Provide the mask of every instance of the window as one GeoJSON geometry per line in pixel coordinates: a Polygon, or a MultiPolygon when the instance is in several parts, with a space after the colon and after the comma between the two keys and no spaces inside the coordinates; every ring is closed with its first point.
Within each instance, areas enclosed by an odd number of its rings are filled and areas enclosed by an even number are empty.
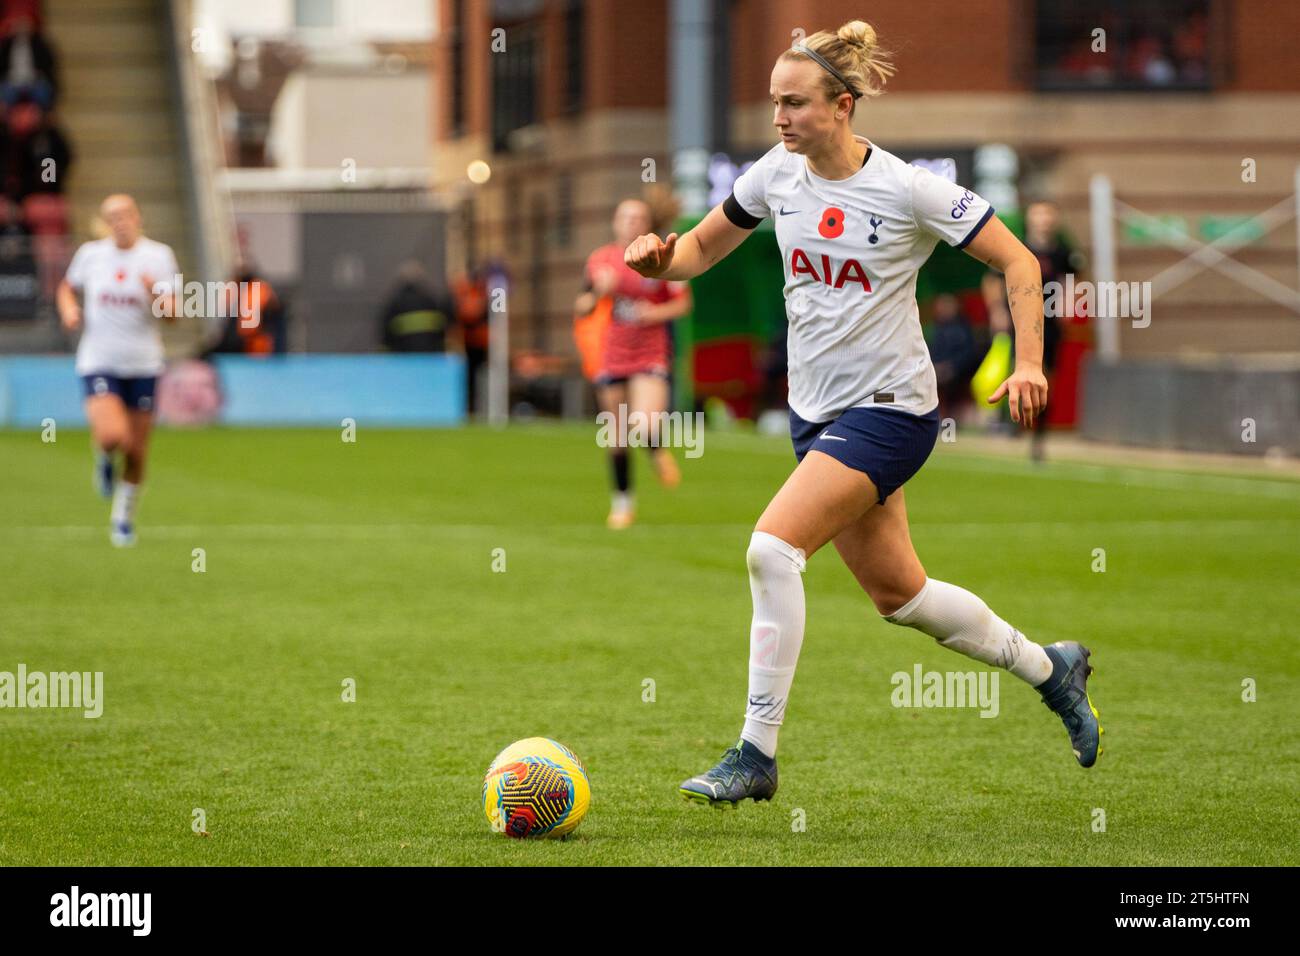
{"type": "Polygon", "coordinates": [[[492,137],[494,150],[503,151],[510,148],[510,134],[537,121],[536,90],[539,84],[537,72],[540,46],[536,22],[525,22],[505,28],[505,50],[490,54],[492,77],[492,137]]]}
{"type": "Polygon", "coordinates": [[[295,25],[302,28],[329,28],[335,25],[333,0],[295,0],[294,5],[295,25]]]}
{"type": "Polygon", "coordinates": [[[568,0],[565,15],[565,71],[564,112],[581,112],[585,96],[584,75],[585,56],[584,45],[584,0],[568,0]]]}
{"type": "Polygon", "coordinates": [[[734,0],[710,0],[713,4],[712,69],[712,85],[713,98],[711,112],[711,149],[716,152],[729,152],[731,147],[730,128],[731,106],[731,25],[733,18],[744,15],[735,8],[734,0]]]}
{"type": "Polygon", "coordinates": [[[567,171],[559,174],[556,180],[556,210],[554,222],[554,235],[556,245],[562,248],[567,248],[571,245],[573,228],[573,175],[567,171]]]}
{"type": "Polygon", "coordinates": [[[454,0],[452,7],[451,41],[450,112],[450,135],[454,137],[463,135],[465,131],[465,98],[466,76],[465,38],[466,22],[465,0],[454,0]]]}
{"type": "Polygon", "coordinates": [[[1055,0],[1035,0],[1035,80],[1039,90],[1209,90],[1213,85],[1217,58],[1211,37],[1223,33],[1215,25],[1215,0],[1076,0],[1067,5],[1055,0]]]}
{"type": "Polygon", "coordinates": [[[505,180],[503,195],[504,218],[508,225],[506,231],[506,241],[507,251],[515,256],[522,250],[523,224],[522,220],[524,204],[521,180],[518,175],[511,175],[505,180]]]}

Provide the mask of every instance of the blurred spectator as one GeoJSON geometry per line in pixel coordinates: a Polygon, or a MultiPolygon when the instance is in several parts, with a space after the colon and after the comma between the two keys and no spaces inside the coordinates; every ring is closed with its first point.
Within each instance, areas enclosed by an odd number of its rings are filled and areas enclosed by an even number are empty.
{"type": "Polygon", "coordinates": [[[1127,66],[1127,73],[1130,79],[1137,80],[1153,86],[1168,86],[1176,81],[1177,73],[1171,61],[1166,56],[1162,39],[1154,34],[1144,34],[1131,41],[1127,66]]]}
{"type": "Polygon", "coordinates": [[[10,30],[12,22],[18,18],[25,17],[34,24],[36,30],[40,30],[42,25],[42,0],[0,0],[0,34],[6,33],[10,30]]]}
{"type": "Polygon", "coordinates": [[[1207,70],[1208,54],[1208,21],[1204,12],[1198,10],[1191,13],[1188,17],[1175,31],[1173,43],[1173,50],[1181,81],[1195,84],[1204,83],[1208,78],[1207,70]]]}
{"type": "Polygon", "coordinates": [[[20,236],[25,242],[30,239],[30,230],[23,221],[21,208],[6,197],[0,197],[0,238],[9,239],[20,236]]]}
{"type": "MultiPolygon", "coordinates": [[[[1075,285],[1082,280],[1083,256],[1068,243],[1061,234],[1059,209],[1053,201],[1035,200],[1027,204],[1025,212],[1025,244],[1038,259],[1046,297],[1048,283],[1057,283],[1064,287],[1067,275],[1075,274],[1075,285]]],[[[1064,303],[1062,290],[1054,299],[1061,304],[1059,309],[1045,312],[1043,328],[1043,371],[1049,382],[1048,406],[1036,417],[1031,443],[1031,456],[1036,462],[1044,458],[1044,443],[1052,399],[1051,389],[1055,384],[1054,377],[1062,334],[1062,315],[1074,315],[1073,303],[1064,303]]]]}
{"type": "Polygon", "coordinates": [[[25,181],[28,174],[28,153],[32,136],[40,125],[42,113],[40,107],[33,103],[25,101],[7,109],[0,127],[0,186],[5,196],[15,200],[21,200],[25,181]]]}
{"type": "MultiPolygon", "coordinates": [[[[1060,230],[1060,211],[1054,202],[1036,199],[1027,205],[1025,213],[1025,244],[1035,255],[1039,261],[1044,287],[1048,282],[1064,283],[1067,274],[1075,273],[1075,283],[1082,281],[1078,273],[1084,266],[1083,256],[1062,237],[1060,230]]],[[[1061,335],[1061,315],[1046,315],[1044,327],[1044,371],[1049,377],[1055,368],[1061,335]]]]}
{"type": "Polygon", "coordinates": [[[45,112],[38,117],[34,128],[24,140],[20,140],[19,159],[19,181],[20,197],[25,197],[38,193],[62,194],[72,160],[72,151],[66,140],[54,122],[53,113],[45,112]]]}
{"type": "Polygon", "coordinates": [[[1119,0],[1074,0],[1069,5],[1043,0],[1036,5],[1036,55],[1039,83],[1068,88],[1204,88],[1210,82],[1208,28],[1209,0],[1183,0],[1176,2],[1127,5],[1119,0]]]}
{"type": "Polygon", "coordinates": [[[12,106],[26,97],[47,111],[52,107],[57,96],[57,74],[53,52],[40,33],[35,31],[32,17],[23,14],[9,18],[7,35],[0,42],[0,96],[7,105],[12,106]]]}
{"type": "Polygon", "coordinates": [[[481,265],[457,278],[453,284],[457,325],[459,329],[467,366],[466,384],[467,390],[467,411],[477,412],[478,383],[487,360],[489,337],[487,281],[487,270],[481,265]]]}
{"type": "Polygon", "coordinates": [[[237,302],[228,299],[222,304],[221,313],[224,324],[222,335],[210,352],[255,355],[283,354],[286,349],[286,333],[285,310],[269,281],[262,277],[252,263],[241,262],[237,266],[232,280],[238,283],[237,302]]]}
{"type": "Polygon", "coordinates": [[[397,286],[380,313],[381,340],[386,348],[395,352],[444,352],[446,348],[446,335],[456,313],[456,305],[444,291],[436,290],[428,274],[418,262],[412,260],[404,263],[399,269],[397,286]]]}
{"type": "Polygon", "coordinates": [[[966,404],[969,394],[971,378],[981,359],[968,318],[961,310],[958,299],[952,294],[944,293],[936,296],[933,305],[933,323],[929,344],[930,355],[935,368],[938,389],[940,418],[960,418],[959,413],[966,404]]]}
{"type": "Polygon", "coordinates": [[[30,318],[36,306],[39,288],[31,234],[22,221],[20,209],[6,197],[0,197],[0,319],[30,318]]]}
{"type": "Polygon", "coordinates": [[[1070,47],[1056,65],[1057,70],[1069,77],[1076,78],[1097,85],[1108,85],[1113,79],[1113,73],[1107,57],[1099,54],[1093,50],[1093,43],[1089,35],[1081,35],[1075,39],[1070,47]]]}

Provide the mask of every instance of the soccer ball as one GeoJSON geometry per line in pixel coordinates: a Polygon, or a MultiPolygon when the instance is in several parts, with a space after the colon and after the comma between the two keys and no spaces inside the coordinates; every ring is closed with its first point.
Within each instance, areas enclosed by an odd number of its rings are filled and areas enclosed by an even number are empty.
{"type": "Polygon", "coordinates": [[[543,836],[562,837],[576,829],[589,808],[591,795],[589,779],[582,761],[570,749],[549,738],[534,737],[517,741],[499,753],[488,768],[483,784],[483,804],[485,813],[494,830],[516,838],[543,836]]]}

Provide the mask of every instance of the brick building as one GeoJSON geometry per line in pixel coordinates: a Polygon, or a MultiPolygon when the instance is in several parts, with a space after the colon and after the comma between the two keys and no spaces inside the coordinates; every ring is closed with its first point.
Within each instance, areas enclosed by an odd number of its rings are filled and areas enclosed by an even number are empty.
{"type": "MultiPolygon", "coordinates": [[[[1061,202],[1067,226],[1086,247],[1089,240],[1089,178],[1105,172],[1124,204],[1178,226],[1202,243],[1294,194],[1300,150],[1300,61],[1289,47],[1300,29],[1300,6],[1251,0],[1082,0],[1068,5],[1042,0],[873,0],[700,0],[714,4],[712,93],[720,101],[710,147],[744,161],[775,143],[766,91],[771,64],[799,28],[809,33],[859,17],[870,20],[899,69],[883,97],[859,105],[854,128],[889,149],[969,150],[987,143],[1009,144],[1020,157],[1020,195],[1047,194],[1061,202]],[[1106,30],[1107,52],[1093,51],[1097,29],[1106,30]],[[1254,182],[1242,179],[1246,159],[1254,160],[1254,182]]],[[[512,343],[559,353],[569,349],[570,307],[586,254],[609,238],[609,218],[617,199],[641,192],[645,159],[654,159],[659,182],[671,181],[671,3],[586,0],[445,0],[439,4],[431,159],[436,189],[460,209],[447,264],[455,271],[469,255],[503,257],[512,271],[512,343]],[[470,185],[464,170],[476,158],[492,166],[487,184],[470,185]]],[[[1161,295],[1161,322],[1120,332],[1123,354],[1170,354],[1197,350],[1300,351],[1300,303],[1206,270],[1161,295]]],[[[1296,224],[1290,221],[1268,229],[1233,258],[1294,291],[1298,280],[1296,224]]],[[[1120,279],[1146,280],[1186,256],[1157,243],[1131,219],[1118,225],[1120,279]]]]}

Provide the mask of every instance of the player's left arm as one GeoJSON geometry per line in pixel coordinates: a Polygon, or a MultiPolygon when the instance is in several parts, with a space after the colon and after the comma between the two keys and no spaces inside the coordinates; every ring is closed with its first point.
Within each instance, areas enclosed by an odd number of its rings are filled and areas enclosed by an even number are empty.
{"type": "Polygon", "coordinates": [[[157,281],[147,274],[141,277],[142,284],[150,298],[152,312],[154,316],[170,323],[175,323],[177,319],[176,310],[176,293],[168,287],[161,292],[157,291],[157,281]]]}
{"type": "Polygon", "coordinates": [[[642,324],[651,324],[671,322],[690,313],[693,307],[693,300],[689,286],[684,286],[682,292],[665,302],[656,304],[643,300],[638,300],[636,307],[636,317],[638,322],[642,324]]]}
{"type": "Polygon", "coordinates": [[[1016,364],[1013,372],[986,401],[994,405],[1007,395],[1013,420],[1030,429],[1046,405],[1048,384],[1042,368],[1044,341],[1044,314],[1041,270],[1037,259],[997,217],[993,215],[964,249],[969,255],[1004,273],[1010,310],[1016,334],[1016,364]]]}
{"type": "Polygon", "coordinates": [[[167,273],[159,280],[147,273],[142,273],[141,282],[150,298],[152,314],[156,317],[175,324],[177,317],[177,299],[180,292],[175,285],[179,278],[180,269],[173,254],[169,248],[163,247],[165,254],[156,265],[161,264],[167,273]]]}

